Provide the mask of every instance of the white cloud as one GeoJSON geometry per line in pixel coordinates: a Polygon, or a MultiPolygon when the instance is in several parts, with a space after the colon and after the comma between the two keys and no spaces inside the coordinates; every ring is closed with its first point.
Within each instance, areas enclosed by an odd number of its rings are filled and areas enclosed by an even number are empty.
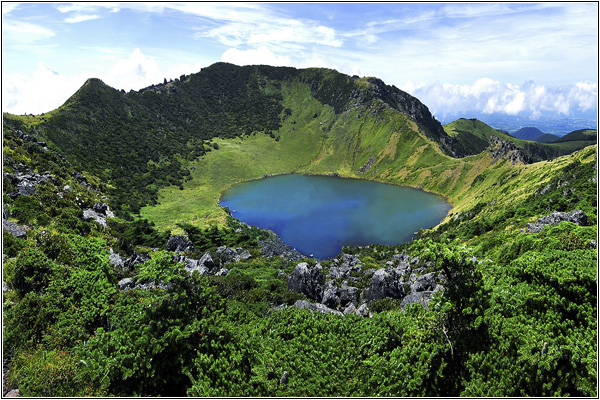
{"type": "Polygon", "coordinates": [[[489,78],[481,78],[470,84],[460,84],[440,83],[428,84],[408,82],[400,87],[418,98],[435,114],[442,116],[460,114],[461,112],[476,111],[489,114],[494,113],[502,113],[512,115],[526,115],[533,118],[537,118],[543,113],[549,112],[566,116],[579,112],[591,110],[597,107],[598,95],[597,83],[589,82],[578,82],[565,88],[559,87],[548,87],[529,81],[521,85],[510,83],[505,84],[489,78]]]}
{"type": "Polygon", "coordinates": [[[63,76],[53,71],[47,67],[40,61],[37,70],[30,76],[26,76],[19,74],[2,74],[2,110],[8,112],[15,114],[24,114],[26,113],[37,114],[50,111],[56,108],[65,102],[85,81],[86,77],[82,75],[72,76],[63,76]]]}
{"type": "Polygon", "coordinates": [[[29,44],[38,42],[55,36],[55,33],[51,30],[44,27],[27,22],[10,20],[11,19],[3,19],[2,28],[3,44],[10,44],[12,46],[17,47],[22,44],[29,44]]]}
{"type": "Polygon", "coordinates": [[[93,14],[95,15],[78,15],[73,17],[69,17],[64,20],[64,22],[69,23],[76,23],[97,19],[101,16],[93,14]]]}
{"type": "Polygon", "coordinates": [[[282,57],[275,54],[270,50],[263,46],[256,49],[240,50],[233,48],[229,49],[222,54],[221,61],[232,63],[238,65],[254,65],[261,64],[277,66],[291,66],[292,64],[290,58],[284,56],[282,57]]]}
{"type": "Polygon", "coordinates": [[[162,82],[164,78],[174,79],[183,74],[188,74],[192,71],[197,71],[201,68],[200,64],[189,65],[184,63],[176,65],[165,71],[160,70],[154,58],[144,55],[140,49],[135,48],[127,58],[118,58],[106,72],[99,71],[93,72],[88,71],[75,75],[62,75],[40,61],[37,70],[30,76],[17,73],[13,74],[2,73],[2,111],[16,114],[40,114],[56,109],[78,90],[88,78],[96,77],[101,79],[107,84],[117,89],[136,90],[162,82]]]}
{"type": "Polygon", "coordinates": [[[118,89],[134,90],[154,84],[162,82],[164,75],[159,69],[157,64],[154,58],[145,56],[139,48],[135,48],[127,59],[118,59],[110,69],[107,74],[101,77],[105,83],[118,89]]]}

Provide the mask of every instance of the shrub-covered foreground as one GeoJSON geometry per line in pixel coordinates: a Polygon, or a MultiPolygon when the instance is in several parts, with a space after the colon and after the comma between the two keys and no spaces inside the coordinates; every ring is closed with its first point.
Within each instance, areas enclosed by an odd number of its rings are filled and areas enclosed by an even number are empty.
{"type": "MultiPolygon", "coordinates": [[[[290,307],[275,312],[268,298],[286,290],[285,279],[277,276],[283,261],[259,258],[253,261],[250,275],[246,265],[224,277],[190,275],[167,251],[154,252],[151,260],[137,266],[136,281],[161,283],[150,289],[118,290],[117,278],[108,261],[107,241],[91,236],[48,232],[28,241],[25,249],[5,264],[5,279],[14,288],[4,299],[4,350],[13,359],[11,381],[27,396],[165,396],[372,396],[437,396],[460,395],[485,396],[596,396],[597,348],[596,252],[583,240],[570,250],[549,246],[567,234],[589,233],[596,229],[564,222],[543,232],[516,236],[502,262],[478,261],[458,242],[439,243],[423,238],[404,250],[428,261],[447,278],[445,294],[434,299],[427,309],[417,305],[375,313],[370,319],[348,314],[343,317],[290,307]]],[[[292,304],[296,298],[279,298],[292,304]]]]}

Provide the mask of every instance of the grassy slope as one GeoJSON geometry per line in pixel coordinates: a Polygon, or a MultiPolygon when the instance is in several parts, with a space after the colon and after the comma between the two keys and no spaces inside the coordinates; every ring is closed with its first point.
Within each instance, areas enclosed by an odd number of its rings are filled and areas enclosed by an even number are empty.
{"type": "Polygon", "coordinates": [[[263,134],[252,135],[234,139],[214,139],[220,148],[189,164],[193,178],[185,183],[183,191],[174,186],[160,190],[159,206],[142,208],[141,215],[155,222],[159,228],[177,230],[175,224],[184,221],[200,226],[224,222],[225,215],[216,202],[222,191],[239,182],[260,178],[267,174],[299,173],[320,174],[336,173],[341,176],[368,179],[396,184],[422,188],[445,196],[454,207],[449,216],[469,209],[479,202],[494,202],[495,208],[500,210],[514,200],[532,194],[539,185],[551,178],[550,172],[566,162],[567,156],[551,162],[544,161],[528,165],[514,165],[504,160],[494,160],[488,152],[469,157],[457,159],[444,155],[437,145],[418,132],[417,125],[405,116],[392,111],[378,103],[365,108],[357,108],[336,115],[331,107],[323,105],[309,95],[307,86],[297,82],[283,84],[284,106],[292,109],[292,115],[286,118],[278,133],[279,141],[263,134]],[[366,173],[360,173],[358,169],[374,157],[374,164],[366,173]]]}

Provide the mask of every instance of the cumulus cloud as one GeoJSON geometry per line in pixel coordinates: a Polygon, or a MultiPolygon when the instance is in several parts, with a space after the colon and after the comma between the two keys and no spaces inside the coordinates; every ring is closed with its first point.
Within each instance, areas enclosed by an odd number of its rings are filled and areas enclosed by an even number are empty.
{"type": "Polygon", "coordinates": [[[50,111],[56,108],[65,102],[85,81],[86,77],[82,75],[72,76],[64,76],[59,74],[46,66],[40,61],[37,69],[31,76],[27,76],[19,74],[2,74],[2,110],[8,112],[15,114],[38,114],[50,111]]]}
{"type": "Polygon", "coordinates": [[[488,78],[480,78],[472,84],[455,84],[438,82],[429,85],[410,82],[402,85],[402,89],[414,95],[427,105],[434,114],[441,115],[453,115],[469,111],[478,111],[486,114],[499,113],[511,115],[525,115],[534,119],[539,117],[544,113],[551,113],[569,116],[575,113],[589,111],[597,107],[598,95],[597,83],[587,82],[578,82],[567,87],[549,87],[537,84],[533,81],[528,81],[521,85],[510,83],[504,83],[488,78]]]}
{"type": "Polygon", "coordinates": [[[106,84],[116,88],[128,90],[137,89],[161,82],[165,75],[160,70],[154,58],[145,56],[138,47],[132,51],[127,59],[118,59],[115,63],[109,70],[107,74],[102,77],[106,84]]]}

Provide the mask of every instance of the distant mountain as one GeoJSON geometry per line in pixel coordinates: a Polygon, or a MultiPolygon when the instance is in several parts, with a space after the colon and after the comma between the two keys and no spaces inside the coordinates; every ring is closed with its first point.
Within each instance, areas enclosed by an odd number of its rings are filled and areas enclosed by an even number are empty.
{"type": "Polygon", "coordinates": [[[544,134],[536,139],[537,142],[544,143],[552,143],[560,139],[560,136],[555,135],[551,134],[544,134]]]}
{"type": "Polygon", "coordinates": [[[504,130],[510,132],[515,132],[524,127],[533,126],[545,133],[553,134],[559,136],[563,136],[567,133],[576,130],[585,128],[592,129],[597,126],[596,112],[592,112],[589,116],[571,117],[558,117],[555,115],[543,115],[535,119],[521,115],[511,115],[496,113],[490,114],[474,111],[463,112],[459,115],[441,117],[436,112],[436,117],[444,125],[453,121],[461,117],[475,118],[484,122],[488,125],[496,129],[504,130]]]}
{"type": "Polygon", "coordinates": [[[545,133],[541,131],[537,128],[533,127],[525,127],[518,130],[512,134],[512,136],[519,139],[526,140],[535,141],[545,133]]]}
{"type": "Polygon", "coordinates": [[[460,156],[465,156],[478,154],[488,148],[492,143],[491,137],[494,136],[501,140],[511,142],[516,146],[525,150],[531,157],[533,161],[547,160],[562,155],[568,154],[596,142],[595,130],[584,130],[572,132],[572,134],[560,143],[555,142],[549,143],[519,139],[503,131],[495,129],[480,120],[474,119],[466,119],[462,118],[443,126],[447,134],[454,138],[453,147],[456,154],[460,156]]]}
{"type": "Polygon", "coordinates": [[[555,141],[558,142],[585,141],[591,141],[589,140],[597,141],[597,130],[591,129],[581,129],[569,133],[555,141]]]}

